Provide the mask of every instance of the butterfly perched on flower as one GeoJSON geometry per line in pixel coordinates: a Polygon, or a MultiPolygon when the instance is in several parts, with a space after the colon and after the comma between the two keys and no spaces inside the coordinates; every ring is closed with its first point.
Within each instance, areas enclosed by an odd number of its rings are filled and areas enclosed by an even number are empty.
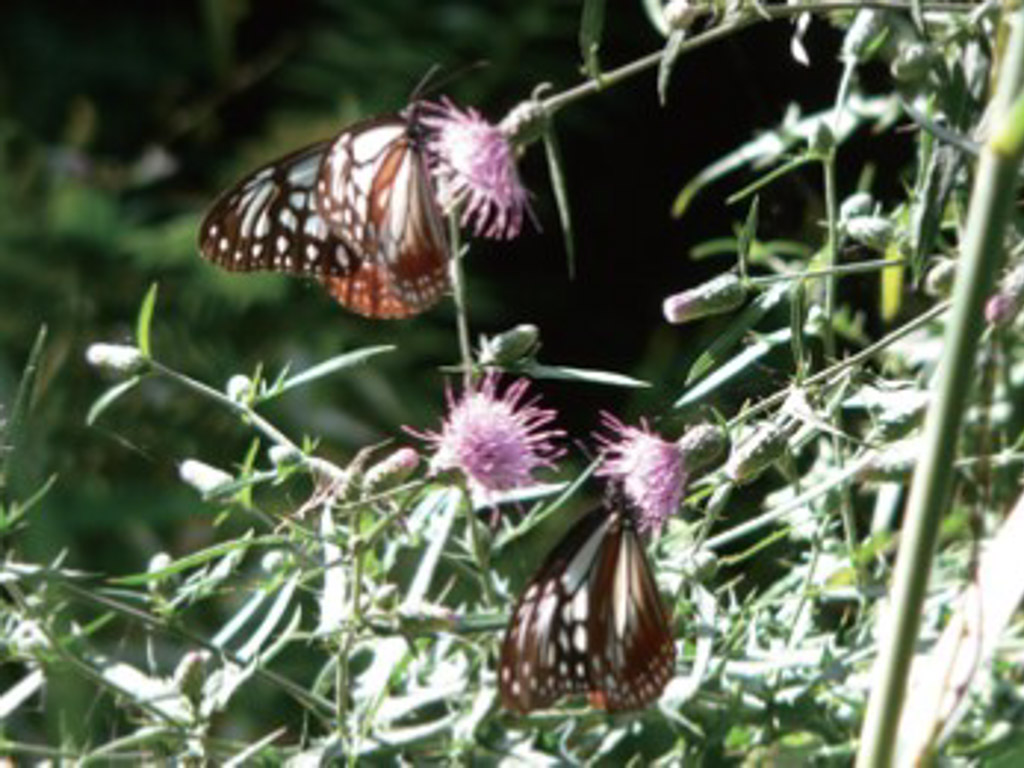
{"type": "Polygon", "coordinates": [[[668,614],[661,600],[637,527],[636,512],[614,487],[607,500],[576,522],[548,556],[518,600],[502,644],[499,671],[500,694],[505,708],[521,713],[548,706],[566,694],[586,693],[592,705],[612,712],[643,708],[658,698],[673,675],[676,652],[668,614]]]}
{"type": "Polygon", "coordinates": [[[334,138],[294,152],[252,172],[218,198],[204,217],[198,237],[202,256],[223,268],[234,271],[272,270],[317,278],[337,301],[358,314],[374,318],[402,318],[418,314],[435,304],[449,289],[447,237],[425,151],[425,126],[420,122],[415,102],[400,114],[363,120],[343,130],[334,138]]]}

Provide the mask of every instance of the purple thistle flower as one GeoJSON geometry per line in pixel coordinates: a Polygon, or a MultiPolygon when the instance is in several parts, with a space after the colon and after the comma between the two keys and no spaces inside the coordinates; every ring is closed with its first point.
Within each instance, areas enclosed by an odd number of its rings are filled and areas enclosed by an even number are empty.
{"type": "Polygon", "coordinates": [[[596,434],[603,456],[598,475],[617,479],[621,482],[627,499],[641,512],[638,527],[642,530],[660,530],[666,519],[678,510],[689,478],[689,471],[685,459],[685,452],[678,442],[667,442],[651,430],[642,418],[639,427],[627,426],[609,413],[602,413],[603,426],[610,431],[610,435],[596,434]]]}
{"type": "Polygon", "coordinates": [[[446,394],[448,413],[440,432],[412,433],[434,444],[436,450],[430,464],[433,470],[459,469],[467,476],[472,491],[487,500],[494,492],[514,489],[533,482],[532,472],[541,467],[554,468],[554,461],[565,451],[551,441],[564,435],[562,430],[545,428],[555,419],[556,411],[537,407],[537,397],[523,402],[530,382],[525,379],[515,381],[498,394],[498,374],[488,373],[477,386],[466,389],[457,399],[449,388],[446,394]]]}
{"type": "Polygon", "coordinates": [[[439,103],[425,102],[426,115],[419,121],[433,132],[426,146],[431,157],[432,171],[439,184],[439,198],[442,205],[449,210],[465,200],[465,207],[460,221],[463,226],[475,219],[474,233],[490,238],[513,238],[520,232],[524,213],[528,204],[528,194],[520,180],[516,166],[514,150],[501,129],[489,123],[473,107],[462,111],[446,98],[439,103]]]}

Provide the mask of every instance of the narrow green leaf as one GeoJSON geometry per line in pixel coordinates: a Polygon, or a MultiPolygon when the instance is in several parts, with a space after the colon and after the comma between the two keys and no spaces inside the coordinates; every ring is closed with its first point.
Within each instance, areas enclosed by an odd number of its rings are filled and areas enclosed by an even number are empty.
{"type": "Polygon", "coordinates": [[[560,223],[564,238],[566,250],[568,275],[572,280],[575,276],[575,252],[571,212],[569,206],[566,181],[562,169],[562,163],[561,154],[554,128],[553,121],[549,121],[544,134],[544,146],[553,190],[558,210],[560,223]]]}
{"type": "Polygon", "coordinates": [[[801,382],[805,373],[807,360],[804,342],[804,326],[806,315],[806,290],[804,281],[798,280],[793,283],[790,292],[791,345],[794,361],[797,383],[801,382]]]}
{"type": "Polygon", "coordinates": [[[686,391],[674,404],[674,408],[683,408],[700,402],[712,392],[748,368],[778,346],[787,342],[791,336],[791,328],[787,327],[760,338],[737,354],[731,355],[728,360],[694,387],[686,391]]]}
{"type": "Polygon", "coordinates": [[[10,458],[16,453],[31,406],[41,359],[47,336],[47,327],[43,324],[38,331],[23,372],[10,414],[5,425],[0,425],[0,490],[5,486],[10,458]]]}
{"type": "Polygon", "coordinates": [[[136,345],[145,358],[151,358],[150,330],[158,291],[158,283],[154,282],[150,287],[140,307],[136,325],[136,345]]]}
{"type": "Polygon", "coordinates": [[[540,364],[530,361],[517,368],[518,371],[532,378],[575,381],[603,385],[633,388],[644,388],[652,386],[649,382],[633,378],[623,374],[612,372],[563,366],[553,366],[540,364]]]}
{"type": "Polygon", "coordinates": [[[169,576],[183,572],[221,556],[239,550],[246,550],[253,546],[281,545],[287,543],[288,537],[281,535],[270,535],[258,537],[253,537],[250,532],[242,538],[219,544],[184,557],[177,560],[165,568],[149,572],[141,573],[110,579],[110,583],[122,586],[136,586],[165,579],[169,576]]]}
{"type": "Polygon", "coordinates": [[[601,74],[598,53],[604,26],[605,6],[605,0],[584,0],[579,37],[579,41],[584,68],[587,75],[595,80],[599,80],[601,74]]]}
{"type": "Polygon", "coordinates": [[[731,355],[732,349],[747,332],[781,301],[789,288],[784,284],[779,282],[760,295],[735,317],[733,321],[698,358],[691,367],[685,382],[687,387],[705,375],[714,367],[731,355]]]}
{"type": "Polygon", "coordinates": [[[756,241],[756,234],[758,226],[759,208],[759,198],[755,195],[751,203],[746,220],[738,235],[737,252],[740,273],[741,277],[746,278],[748,271],[748,267],[752,244],[756,241]]]}
{"type": "Polygon", "coordinates": [[[393,345],[379,345],[360,349],[338,355],[311,367],[277,384],[254,400],[256,404],[266,402],[290,390],[343,370],[357,366],[378,355],[394,351],[397,348],[393,345]]]}
{"type": "Polygon", "coordinates": [[[428,533],[431,537],[430,543],[421,559],[415,576],[405,598],[405,605],[415,606],[421,603],[426,597],[443,549],[449,537],[452,525],[464,496],[457,488],[443,488],[429,494],[419,506],[428,509],[426,517],[432,521],[431,529],[428,533]]]}
{"type": "Polygon", "coordinates": [[[682,45],[686,38],[686,30],[673,30],[668,38],[660,60],[657,79],[657,90],[660,104],[664,106],[667,102],[667,91],[673,68],[683,50],[682,45]]]}
{"type": "Polygon", "coordinates": [[[95,423],[105,410],[124,394],[134,387],[141,380],[141,376],[133,376],[111,387],[102,394],[93,404],[88,411],[86,419],[86,424],[91,427],[95,423]]]}

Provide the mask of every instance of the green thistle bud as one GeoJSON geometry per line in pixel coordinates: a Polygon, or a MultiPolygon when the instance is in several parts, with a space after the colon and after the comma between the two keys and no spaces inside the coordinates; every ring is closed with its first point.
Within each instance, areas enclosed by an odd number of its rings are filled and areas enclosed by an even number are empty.
{"type": "Polygon", "coordinates": [[[420,460],[419,454],[413,449],[409,447],[402,447],[368,469],[365,474],[363,482],[364,492],[368,494],[377,493],[390,489],[400,484],[409,478],[419,466],[420,460]]]}
{"type": "Polygon", "coordinates": [[[663,313],[668,323],[679,324],[707,316],[727,313],[742,305],[746,297],[746,287],[738,277],[731,273],[726,273],[696,287],[666,298],[663,303],[663,313]]]}
{"type": "Polygon", "coordinates": [[[183,656],[174,672],[173,681],[175,687],[190,703],[194,710],[198,710],[203,698],[203,689],[206,678],[206,665],[210,658],[210,653],[206,651],[190,651],[183,656]]]}
{"type": "Polygon", "coordinates": [[[706,14],[710,13],[710,3],[702,0],[672,0],[664,6],[662,12],[667,26],[672,30],[687,31],[697,19],[706,14]]]}
{"type": "Polygon", "coordinates": [[[808,141],[808,147],[811,152],[820,155],[824,155],[830,152],[835,146],[835,137],[833,132],[826,120],[818,120],[808,141]]]}
{"type": "Polygon", "coordinates": [[[521,102],[508,112],[499,124],[498,128],[508,141],[517,147],[524,147],[539,139],[543,134],[547,124],[547,114],[539,99],[533,98],[521,102]]]}
{"type": "Polygon", "coordinates": [[[935,260],[925,276],[924,288],[927,295],[937,298],[947,298],[951,294],[957,271],[957,262],[953,259],[940,257],[935,260]]]}
{"type": "Polygon", "coordinates": [[[147,358],[135,346],[103,343],[96,343],[89,346],[86,351],[86,360],[93,367],[121,377],[133,375],[144,371],[149,365],[147,358]]]}
{"type": "Polygon", "coordinates": [[[531,324],[522,324],[489,339],[482,338],[479,359],[481,365],[491,365],[504,366],[516,363],[533,354],[539,346],[539,329],[531,324]]]}
{"type": "Polygon", "coordinates": [[[753,435],[734,448],[726,466],[726,475],[737,485],[747,484],[755,480],[761,473],[783,457],[788,443],[788,431],[772,422],[767,422],[757,428],[753,435]]]}
{"type": "Polygon", "coordinates": [[[927,44],[917,41],[907,41],[901,44],[897,53],[890,65],[891,74],[896,81],[903,83],[914,83],[923,80],[928,74],[936,60],[936,54],[927,44]]]}
{"type": "Polygon", "coordinates": [[[268,450],[268,457],[270,461],[278,469],[294,467],[302,463],[304,459],[303,453],[292,446],[278,444],[271,446],[268,450]]]}
{"type": "Polygon", "coordinates": [[[708,424],[701,424],[690,428],[677,442],[684,455],[687,468],[694,474],[714,468],[725,454],[728,443],[728,435],[719,426],[708,424]]]}
{"type": "Polygon", "coordinates": [[[872,212],[873,199],[870,193],[864,192],[858,192],[851,195],[844,200],[840,207],[840,220],[844,222],[852,218],[861,216],[870,215],[872,212]]]}
{"type": "Polygon", "coordinates": [[[859,480],[881,482],[900,481],[907,480],[916,466],[922,450],[922,443],[920,437],[912,437],[893,443],[883,451],[874,456],[858,474],[859,480]]]}
{"type": "Polygon", "coordinates": [[[235,374],[228,381],[225,390],[229,398],[236,403],[242,403],[248,400],[252,393],[253,383],[249,377],[241,374],[235,374]]]}
{"type": "Polygon", "coordinates": [[[193,459],[187,459],[179,465],[179,475],[182,480],[193,487],[205,496],[212,495],[219,488],[233,481],[232,476],[217,468],[193,459]]]}
{"type": "Polygon", "coordinates": [[[852,217],[844,222],[844,228],[847,235],[854,240],[877,251],[885,251],[892,240],[894,235],[894,225],[886,217],[869,215],[852,217]]]}

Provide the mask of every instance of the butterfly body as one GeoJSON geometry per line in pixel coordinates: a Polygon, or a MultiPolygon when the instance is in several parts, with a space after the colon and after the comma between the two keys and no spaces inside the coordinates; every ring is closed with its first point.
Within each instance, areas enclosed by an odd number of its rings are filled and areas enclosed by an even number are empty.
{"type": "Polygon", "coordinates": [[[359,314],[376,318],[399,318],[418,314],[433,305],[449,290],[447,240],[413,107],[404,114],[364,120],[340,132],[335,138],[292,153],[248,175],[216,200],[201,224],[199,243],[203,257],[231,271],[271,270],[313,277],[321,281],[336,300],[359,314]]]}
{"type": "Polygon", "coordinates": [[[520,597],[503,640],[498,682],[504,707],[520,713],[549,706],[566,694],[587,694],[592,705],[612,712],[645,707],[658,698],[674,672],[675,648],[672,631],[630,510],[621,500],[612,500],[585,515],[554,548],[520,597]]]}

